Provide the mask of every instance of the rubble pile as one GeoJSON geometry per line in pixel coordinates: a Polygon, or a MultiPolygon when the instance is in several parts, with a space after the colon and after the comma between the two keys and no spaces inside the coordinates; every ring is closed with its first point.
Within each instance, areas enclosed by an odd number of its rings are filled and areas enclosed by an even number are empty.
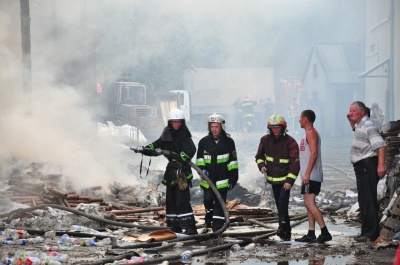
{"type": "Polygon", "coordinates": [[[381,235],[391,237],[400,231],[400,197],[398,197],[400,184],[400,120],[398,121],[392,121],[381,127],[381,133],[384,138],[387,145],[386,152],[386,158],[385,158],[387,173],[385,184],[384,197],[380,200],[381,217],[381,225],[382,223],[381,235]]]}

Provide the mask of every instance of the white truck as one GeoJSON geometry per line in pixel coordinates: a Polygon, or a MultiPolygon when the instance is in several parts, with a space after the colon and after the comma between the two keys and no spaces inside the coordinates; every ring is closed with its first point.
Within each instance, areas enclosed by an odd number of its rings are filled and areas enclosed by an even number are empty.
{"type": "Polygon", "coordinates": [[[229,68],[221,69],[197,68],[193,70],[185,70],[184,75],[184,90],[173,90],[169,92],[178,94],[178,107],[185,112],[186,119],[191,122],[192,126],[196,128],[202,129],[206,118],[210,115],[215,112],[224,116],[227,122],[227,127],[234,126],[235,110],[234,103],[248,95],[260,104],[255,106],[255,114],[260,113],[264,113],[263,103],[267,102],[274,103],[275,101],[273,72],[273,68],[229,68]]]}

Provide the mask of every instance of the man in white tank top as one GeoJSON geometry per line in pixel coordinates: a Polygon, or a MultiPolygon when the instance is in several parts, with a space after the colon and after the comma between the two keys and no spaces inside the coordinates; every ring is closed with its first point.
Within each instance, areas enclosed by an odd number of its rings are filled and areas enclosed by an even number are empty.
{"type": "Polygon", "coordinates": [[[301,140],[299,146],[300,170],[302,178],[302,183],[301,192],[304,196],[304,202],[307,209],[309,228],[308,233],[301,238],[295,239],[296,241],[303,242],[313,242],[315,241],[322,244],[333,239],[326,226],[321,212],[316,204],[315,199],[321,189],[321,184],[323,181],[323,175],[321,153],[321,139],[319,134],[313,126],[315,119],[315,113],[311,110],[303,110],[300,116],[299,122],[301,127],[305,130],[305,134],[301,140]],[[315,222],[317,222],[321,229],[321,233],[317,239],[315,235],[315,222]]]}

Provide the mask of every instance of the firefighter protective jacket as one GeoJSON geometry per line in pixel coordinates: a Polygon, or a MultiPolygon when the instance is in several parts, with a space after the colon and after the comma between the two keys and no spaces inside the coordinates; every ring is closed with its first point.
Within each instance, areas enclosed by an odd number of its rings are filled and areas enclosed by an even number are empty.
{"type": "MultiPolygon", "coordinates": [[[[163,150],[168,150],[176,154],[166,157],[169,161],[166,172],[171,172],[167,169],[174,168],[170,171],[178,172],[179,171],[185,174],[187,180],[190,181],[193,177],[190,165],[186,163],[190,161],[196,152],[196,147],[193,142],[190,131],[189,131],[184,122],[182,122],[181,128],[177,131],[173,129],[171,125],[165,127],[159,139],[155,141],[147,146],[153,150],[159,148],[163,150]]],[[[177,181],[176,174],[164,174],[164,179],[163,177],[162,183],[167,186],[173,186],[177,184],[176,181],[177,181]]],[[[151,155],[150,153],[145,155],[151,155]]]]}
{"type": "MultiPolygon", "coordinates": [[[[196,165],[202,169],[208,171],[208,177],[213,182],[217,189],[226,189],[230,184],[234,186],[238,180],[238,166],[237,157],[234,140],[226,135],[225,133],[221,133],[218,143],[216,143],[211,132],[199,141],[196,163],[196,165]]],[[[207,182],[203,180],[200,181],[200,186],[205,189],[210,188],[207,182]]]]}
{"type": "Polygon", "coordinates": [[[271,184],[289,183],[293,185],[296,179],[300,169],[299,156],[299,148],[296,140],[287,134],[281,135],[278,139],[274,136],[267,134],[261,138],[257,153],[255,157],[256,158],[256,162],[260,171],[263,166],[265,166],[267,170],[267,182],[271,184]]]}

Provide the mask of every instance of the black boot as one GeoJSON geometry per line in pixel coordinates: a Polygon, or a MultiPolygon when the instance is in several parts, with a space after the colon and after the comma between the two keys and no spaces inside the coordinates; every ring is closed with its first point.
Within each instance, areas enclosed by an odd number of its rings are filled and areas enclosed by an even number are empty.
{"type": "Polygon", "coordinates": [[[285,231],[283,236],[282,239],[284,241],[291,241],[291,231],[285,231]]]}
{"type": "Polygon", "coordinates": [[[284,231],[282,227],[279,227],[277,231],[277,236],[281,238],[282,240],[284,236],[284,231]]]}
{"type": "Polygon", "coordinates": [[[194,235],[198,234],[197,229],[195,225],[192,225],[188,227],[187,228],[185,232],[186,235],[194,235]]]}
{"type": "Polygon", "coordinates": [[[281,224],[277,234],[283,241],[290,241],[291,239],[291,232],[290,221],[289,217],[284,215],[280,215],[279,220],[280,224],[281,224]]]}

